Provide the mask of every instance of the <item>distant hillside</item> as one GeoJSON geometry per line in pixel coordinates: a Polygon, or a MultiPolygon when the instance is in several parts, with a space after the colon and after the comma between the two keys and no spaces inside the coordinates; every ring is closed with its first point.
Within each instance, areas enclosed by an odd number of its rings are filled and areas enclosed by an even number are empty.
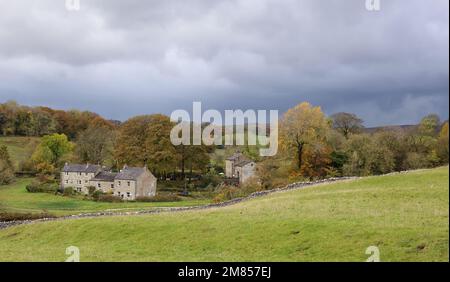
{"type": "Polygon", "coordinates": [[[122,123],[122,121],[117,120],[113,120],[112,119],[108,120],[108,121],[116,126],[120,126],[122,123]]]}
{"type": "Polygon", "coordinates": [[[414,130],[418,128],[418,125],[393,125],[389,126],[385,126],[373,127],[364,128],[363,131],[365,133],[369,133],[369,134],[377,132],[382,130],[389,131],[404,131],[409,132],[414,130]]]}

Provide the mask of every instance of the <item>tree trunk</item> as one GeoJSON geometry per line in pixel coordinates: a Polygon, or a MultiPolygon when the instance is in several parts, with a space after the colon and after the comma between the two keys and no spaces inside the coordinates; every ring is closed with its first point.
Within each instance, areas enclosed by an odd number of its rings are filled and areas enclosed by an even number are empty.
{"type": "Polygon", "coordinates": [[[302,164],[302,156],[303,148],[303,144],[299,144],[297,147],[298,164],[298,169],[301,170],[302,164]]]}
{"type": "Polygon", "coordinates": [[[181,174],[184,181],[185,178],[185,150],[184,145],[182,145],[183,147],[182,146],[181,161],[181,174]]]}
{"type": "Polygon", "coordinates": [[[191,160],[190,167],[189,182],[187,183],[191,184],[192,173],[193,173],[192,161],[191,160]]]}

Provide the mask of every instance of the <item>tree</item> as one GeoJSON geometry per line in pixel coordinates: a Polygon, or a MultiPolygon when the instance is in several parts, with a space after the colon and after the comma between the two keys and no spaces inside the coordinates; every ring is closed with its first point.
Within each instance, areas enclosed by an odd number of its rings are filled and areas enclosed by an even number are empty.
{"type": "Polygon", "coordinates": [[[354,114],[342,112],[334,114],[331,117],[333,123],[332,124],[334,129],[335,129],[339,132],[346,138],[348,138],[350,134],[353,134],[360,133],[363,128],[364,128],[363,124],[363,120],[358,117],[354,114]]]}
{"type": "Polygon", "coordinates": [[[417,129],[408,133],[404,139],[403,144],[406,152],[406,156],[403,165],[403,169],[414,169],[426,167],[432,167],[439,164],[439,158],[436,150],[437,146],[437,135],[440,121],[438,115],[428,115],[422,119],[417,129]]]}
{"type": "Polygon", "coordinates": [[[4,135],[14,135],[16,132],[16,116],[20,109],[18,105],[15,101],[9,101],[3,104],[0,104],[0,109],[1,115],[3,120],[1,126],[3,136],[4,135]]]}
{"type": "Polygon", "coordinates": [[[144,115],[131,118],[121,125],[119,130],[116,144],[114,152],[114,155],[117,161],[119,168],[125,164],[142,166],[148,162],[147,155],[144,151],[143,146],[146,142],[148,136],[147,133],[148,124],[152,123],[153,117],[150,115],[144,115]]]}
{"type": "Polygon", "coordinates": [[[174,125],[170,120],[170,118],[164,115],[154,115],[152,118],[152,122],[148,124],[147,131],[147,137],[145,143],[145,153],[147,161],[147,165],[149,169],[161,175],[173,171],[173,168],[177,166],[178,161],[175,148],[171,142],[170,137],[170,132],[174,125]]]}
{"type": "Polygon", "coordinates": [[[436,135],[438,133],[438,129],[440,125],[440,119],[438,115],[434,114],[431,114],[424,117],[419,124],[418,130],[420,135],[427,136],[431,137],[436,135]]]}
{"type": "Polygon", "coordinates": [[[327,144],[331,150],[329,157],[331,161],[330,166],[331,169],[330,174],[334,176],[343,176],[343,165],[347,162],[348,158],[347,154],[344,151],[345,144],[347,140],[342,134],[335,129],[332,129],[329,133],[327,137],[327,144]]]}
{"type": "Polygon", "coordinates": [[[111,129],[115,129],[115,125],[99,116],[98,114],[87,111],[70,110],[70,111],[55,110],[45,107],[39,107],[40,111],[47,113],[55,120],[55,126],[56,132],[65,134],[68,138],[72,140],[76,138],[80,133],[86,130],[90,127],[106,127],[111,129]]]}
{"type": "Polygon", "coordinates": [[[394,170],[399,171],[403,170],[403,166],[406,155],[406,150],[404,142],[405,136],[403,131],[399,130],[400,131],[394,130],[382,130],[373,134],[373,140],[378,147],[382,148],[386,148],[393,155],[394,161],[394,170]]]}
{"type": "Polygon", "coordinates": [[[6,126],[6,124],[8,120],[7,116],[3,109],[2,105],[0,105],[0,134],[4,134],[4,129],[6,126]]]}
{"type": "Polygon", "coordinates": [[[66,134],[70,139],[74,139],[80,132],[85,130],[90,126],[105,126],[111,128],[115,128],[114,124],[104,119],[97,114],[86,111],[83,112],[75,110],[68,111],[54,110],[47,107],[33,107],[21,106],[14,101],[10,101],[0,105],[0,134],[7,135],[30,136],[38,136],[49,135],[57,132],[66,134]]]}
{"type": "Polygon", "coordinates": [[[286,159],[278,154],[276,156],[264,158],[262,161],[257,164],[256,169],[256,175],[260,182],[262,188],[266,190],[284,186],[289,184],[289,178],[290,168],[286,164],[286,159]]]}
{"type": "Polygon", "coordinates": [[[30,127],[31,129],[28,135],[37,136],[41,136],[55,133],[56,131],[56,122],[54,118],[47,112],[43,111],[39,108],[35,109],[33,109],[30,122],[30,127]]]}
{"type": "Polygon", "coordinates": [[[115,141],[115,132],[106,126],[90,126],[89,128],[79,133],[76,139],[76,144],[75,153],[79,161],[85,163],[87,162],[97,164],[104,164],[109,161],[109,164],[112,165],[112,156],[113,148],[115,141]]]}
{"type": "Polygon", "coordinates": [[[134,117],[130,119],[120,126],[118,137],[115,148],[115,156],[120,167],[123,164],[137,165],[141,166],[145,164],[154,172],[161,174],[171,171],[175,168],[179,159],[175,148],[170,139],[170,131],[174,125],[170,121],[169,117],[159,114],[134,117]]]}
{"type": "Polygon", "coordinates": [[[32,160],[35,165],[35,167],[39,172],[43,172],[47,173],[52,171],[55,168],[61,165],[61,161],[63,157],[73,151],[74,146],[68,139],[66,135],[62,134],[53,134],[42,137],[41,141],[32,156],[32,160]]]}
{"type": "Polygon", "coordinates": [[[192,175],[193,169],[204,170],[209,163],[210,159],[209,154],[212,146],[207,146],[203,144],[199,145],[185,145],[181,144],[175,147],[177,154],[177,158],[179,161],[179,166],[183,180],[185,177],[185,171],[187,167],[192,175]]]}
{"type": "Polygon", "coordinates": [[[307,150],[305,150],[304,155],[304,159],[308,160],[304,164],[301,170],[301,175],[310,179],[320,178],[324,177],[330,173],[330,165],[332,164],[331,155],[331,148],[324,143],[318,143],[314,146],[309,146],[307,150]]]}
{"type": "Polygon", "coordinates": [[[437,141],[437,146],[436,151],[439,158],[442,164],[448,164],[449,160],[449,123],[445,122],[442,127],[437,141]]]}
{"type": "Polygon", "coordinates": [[[344,164],[343,169],[345,175],[371,175],[370,168],[369,159],[368,159],[371,152],[372,141],[369,135],[362,134],[360,135],[355,135],[351,136],[346,144],[345,152],[348,157],[348,160],[346,164],[344,164]]]}
{"type": "Polygon", "coordinates": [[[295,153],[298,171],[301,171],[304,160],[304,152],[307,147],[313,148],[316,146],[325,142],[330,126],[325,116],[319,107],[313,107],[308,103],[304,102],[287,111],[281,120],[280,129],[280,144],[282,149],[293,154],[295,153]]]}
{"type": "Polygon", "coordinates": [[[6,146],[2,145],[1,147],[0,145],[0,185],[8,184],[12,182],[14,179],[14,169],[6,146]]]}
{"type": "Polygon", "coordinates": [[[394,169],[395,165],[394,153],[384,144],[370,135],[364,134],[360,134],[358,135],[354,135],[350,137],[347,144],[346,153],[349,157],[348,162],[343,166],[344,174],[349,175],[357,175],[362,176],[376,174],[381,174],[390,172],[394,169]]]}
{"type": "Polygon", "coordinates": [[[61,128],[61,132],[65,134],[72,140],[76,138],[78,133],[85,130],[90,126],[93,121],[96,121],[99,116],[96,114],[91,112],[85,111],[82,112],[77,110],[71,110],[66,112],[61,115],[62,121],[64,126],[61,128]]]}
{"type": "Polygon", "coordinates": [[[4,161],[7,166],[12,168],[13,166],[12,162],[10,158],[8,150],[6,145],[2,145],[1,147],[0,145],[0,159],[4,161]]]}
{"type": "MultiPolygon", "coordinates": [[[[208,153],[209,148],[208,147],[208,146],[201,144],[203,145],[193,145],[187,146],[186,159],[186,165],[188,166],[190,173],[190,177],[192,176],[193,170],[198,170],[203,171],[206,169],[210,162],[210,157],[208,153]]],[[[192,178],[189,178],[189,183],[191,179],[192,178]]]]}

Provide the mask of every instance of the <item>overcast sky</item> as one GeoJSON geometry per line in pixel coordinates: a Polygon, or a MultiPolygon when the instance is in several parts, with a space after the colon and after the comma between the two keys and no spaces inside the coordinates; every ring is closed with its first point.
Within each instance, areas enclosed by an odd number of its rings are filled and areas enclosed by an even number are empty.
{"type": "Polygon", "coordinates": [[[204,108],[224,109],[276,109],[283,111],[304,100],[319,106],[328,114],[341,111],[356,113],[365,120],[367,126],[416,123],[421,117],[431,112],[439,114],[443,120],[448,118],[449,86],[449,0],[381,0],[381,10],[376,12],[366,11],[365,0],[178,0],[151,1],[135,0],[81,0],[81,10],[67,11],[64,0],[0,0],[0,103],[12,99],[27,105],[43,105],[63,109],[75,108],[94,111],[108,118],[124,120],[134,115],[161,112],[169,115],[175,109],[192,109],[192,101],[202,101],[204,108]]]}

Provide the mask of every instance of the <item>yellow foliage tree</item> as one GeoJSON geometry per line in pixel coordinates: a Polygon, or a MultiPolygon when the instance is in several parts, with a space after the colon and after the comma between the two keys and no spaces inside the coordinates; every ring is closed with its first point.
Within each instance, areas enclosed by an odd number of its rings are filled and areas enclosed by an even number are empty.
{"type": "MultiPolygon", "coordinates": [[[[307,155],[316,157],[318,155],[313,153],[318,148],[322,148],[326,143],[326,137],[330,130],[330,123],[325,116],[320,107],[312,107],[308,102],[303,102],[290,109],[285,113],[280,122],[280,141],[281,149],[290,156],[295,156],[296,164],[296,169],[301,173],[303,166],[307,166],[309,171],[311,167],[315,167],[315,164],[305,163],[312,160],[304,159],[307,155]],[[311,153],[306,154],[307,149],[311,153]]],[[[321,164],[325,164],[328,162],[321,159],[321,164]]]]}
{"type": "Polygon", "coordinates": [[[439,134],[439,136],[437,142],[437,150],[436,150],[441,163],[445,164],[449,162],[449,123],[447,122],[445,123],[444,123],[439,134]]]}

